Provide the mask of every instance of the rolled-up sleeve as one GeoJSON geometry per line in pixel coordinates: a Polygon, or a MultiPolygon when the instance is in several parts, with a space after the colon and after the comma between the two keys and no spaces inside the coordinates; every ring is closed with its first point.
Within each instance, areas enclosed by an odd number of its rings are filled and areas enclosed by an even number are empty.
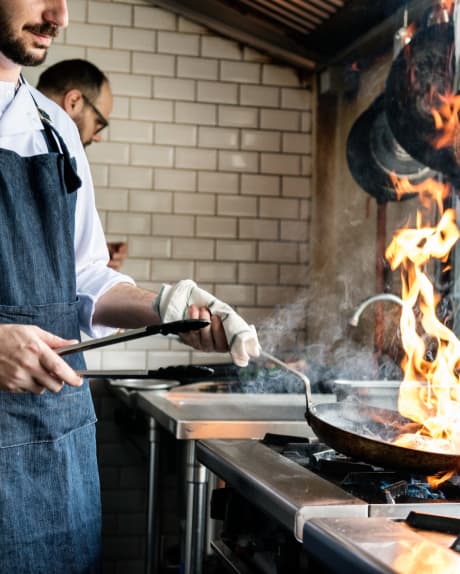
{"type": "MultiPolygon", "coordinates": [[[[135,284],[133,279],[108,267],[109,256],[105,236],[96,206],[93,183],[89,165],[79,134],[77,127],[70,117],[54,102],[50,100],[34,88],[27,85],[28,93],[21,92],[23,106],[28,104],[30,114],[36,116],[36,123],[31,126],[29,132],[2,139],[1,144],[25,157],[45,153],[48,149],[42,133],[43,126],[39,118],[35,102],[48,113],[54,126],[63,138],[71,156],[76,160],[78,174],[83,182],[77,192],[75,227],[75,237],[76,291],[81,303],[79,310],[80,329],[92,338],[114,332],[113,328],[92,325],[92,321],[96,304],[99,298],[112,287],[121,282],[135,284]]],[[[12,124],[15,126],[25,112],[21,109],[18,116],[13,117],[12,124]]]]}
{"type": "Polygon", "coordinates": [[[133,279],[108,267],[109,255],[103,230],[99,215],[96,209],[93,185],[89,165],[82,146],[75,148],[75,158],[77,162],[78,172],[82,180],[82,186],[78,191],[76,211],[75,232],[75,246],[77,293],[80,300],[79,317],[81,331],[92,337],[98,337],[111,333],[114,329],[99,325],[93,325],[92,320],[96,303],[101,296],[112,287],[120,282],[135,284],[133,279]]]}

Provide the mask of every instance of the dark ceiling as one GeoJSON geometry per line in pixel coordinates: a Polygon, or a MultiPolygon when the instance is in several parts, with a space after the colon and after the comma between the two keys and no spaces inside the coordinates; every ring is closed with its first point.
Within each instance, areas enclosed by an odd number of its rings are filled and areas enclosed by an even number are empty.
{"type": "Polygon", "coordinates": [[[373,29],[380,26],[392,19],[393,33],[402,23],[403,8],[408,4],[427,1],[424,0],[344,0],[151,0],[153,4],[175,11],[224,35],[268,53],[280,60],[304,69],[318,69],[339,58],[344,51],[373,29]]]}

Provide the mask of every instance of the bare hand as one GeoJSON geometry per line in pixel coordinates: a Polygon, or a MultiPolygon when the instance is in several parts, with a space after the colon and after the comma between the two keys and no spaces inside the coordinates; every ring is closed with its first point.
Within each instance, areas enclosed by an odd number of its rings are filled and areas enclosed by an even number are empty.
{"type": "Polygon", "coordinates": [[[74,340],[67,340],[52,334],[35,326],[25,325],[5,324],[0,326],[0,389],[16,393],[30,392],[36,394],[41,394],[48,390],[54,392],[59,392],[65,383],[74,386],[82,385],[82,380],[70,366],[58,355],[52,350],[78,342],[74,340]]]}
{"type": "Polygon", "coordinates": [[[209,326],[187,333],[181,334],[181,338],[183,342],[198,350],[209,352],[226,352],[229,348],[220,317],[214,315],[205,307],[199,307],[195,305],[190,305],[188,312],[189,319],[200,319],[210,322],[209,326]]]}
{"type": "Polygon", "coordinates": [[[108,265],[109,267],[118,271],[121,267],[125,260],[128,254],[127,245],[125,242],[108,242],[107,245],[109,252],[110,259],[108,265]]]}

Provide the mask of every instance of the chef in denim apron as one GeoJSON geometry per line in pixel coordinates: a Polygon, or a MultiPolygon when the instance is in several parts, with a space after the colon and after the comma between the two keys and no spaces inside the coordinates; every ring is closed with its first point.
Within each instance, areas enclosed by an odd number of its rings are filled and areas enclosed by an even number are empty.
{"type": "MultiPolygon", "coordinates": [[[[80,387],[65,385],[58,394],[47,392],[43,394],[0,392],[0,572],[41,574],[88,573],[99,571],[100,501],[94,435],[95,417],[87,381],[80,387]]],[[[46,119],[42,118],[44,135],[48,148],[48,153],[23,158],[11,150],[0,149],[0,269],[8,271],[0,274],[0,323],[35,325],[67,339],[79,339],[78,303],[76,293],[74,242],[75,209],[77,190],[81,182],[72,167],[72,162],[64,142],[46,119]]],[[[74,369],[85,368],[82,355],[71,355],[67,360],[74,369]]]]}
{"type": "MultiPolygon", "coordinates": [[[[87,382],[82,381],[74,371],[85,367],[82,355],[59,358],[53,349],[79,338],[81,329],[93,336],[106,334],[106,327],[93,329],[93,316],[98,299],[115,285],[135,288],[133,280],[107,268],[108,255],[103,232],[95,207],[91,177],[76,126],[64,112],[25,83],[19,75],[22,64],[40,63],[59,26],[67,25],[66,0],[6,0],[0,4],[0,225],[0,574],[92,574],[100,571],[100,498],[95,439],[95,415],[87,382]]],[[[148,313],[144,321],[153,322],[148,313]]]]}
{"type": "MultiPolygon", "coordinates": [[[[107,267],[109,258],[101,223],[97,213],[89,166],[75,125],[63,110],[19,78],[21,66],[41,64],[57,29],[68,24],[67,0],[5,0],[0,3],[0,191],[0,574],[93,574],[100,570],[100,499],[95,447],[95,418],[87,381],[83,382],[75,371],[85,366],[82,356],[59,357],[54,350],[79,338],[80,329],[92,337],[106,335],[115,328],[131,328],[160,323],[156,293],[137,287],[132,279],[107,267]]],[[[188,317],[207,319],[211,325],[182,338],[198,350],[228,351],[227,337],[220,316],[211,317],[209,308],[191,304],[188,317]]]]}

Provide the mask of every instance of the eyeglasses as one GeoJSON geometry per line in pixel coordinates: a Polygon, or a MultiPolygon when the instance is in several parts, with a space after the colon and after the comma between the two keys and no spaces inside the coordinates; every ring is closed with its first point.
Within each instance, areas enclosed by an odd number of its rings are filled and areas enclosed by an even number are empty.
{"type": "Polygon", "coordinates": [[[100,132],[107,127],[108,127],[109,123],[109,122],[99,110],[89,99],[86,95],[82,93],[82,97],[86,105],[88,105],[96,115],[98,124],[99,124],[95,132],[94,133],[96,134],[100,132]]]}

